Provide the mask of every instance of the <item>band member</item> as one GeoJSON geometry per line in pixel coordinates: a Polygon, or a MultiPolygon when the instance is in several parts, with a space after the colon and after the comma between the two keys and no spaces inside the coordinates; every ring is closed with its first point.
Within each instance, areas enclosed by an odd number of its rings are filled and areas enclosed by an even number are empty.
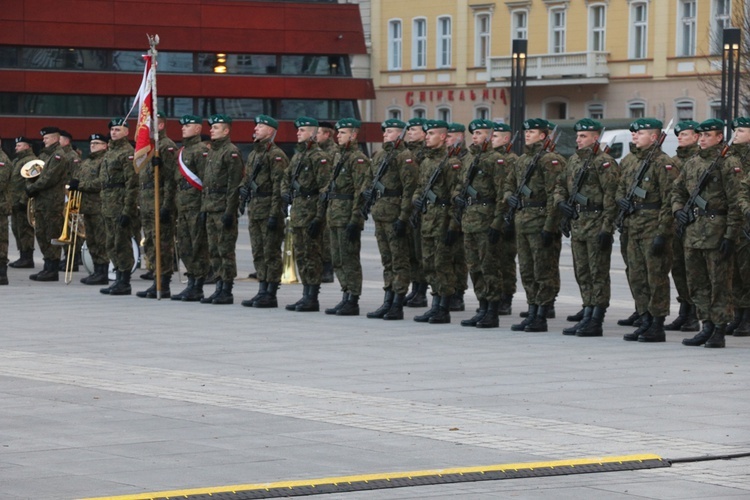
{"type": "Polygon", "coordinates": [[[18,260],[11,262],[9,266],[15,268],[34,268],[35,264],[33,259],[34,245],[34,228],[29,222],[27,214],[28,206],[28,198],[25,191],[26,181],[21,175],[21,167],[28,162],[36,159],[31,144],[31,140],[25,137],[16,137],[15,142],[15,155],[11,177],[11,203],[12,207],[11,220],[11,227],[20,256],[18,260]]]}

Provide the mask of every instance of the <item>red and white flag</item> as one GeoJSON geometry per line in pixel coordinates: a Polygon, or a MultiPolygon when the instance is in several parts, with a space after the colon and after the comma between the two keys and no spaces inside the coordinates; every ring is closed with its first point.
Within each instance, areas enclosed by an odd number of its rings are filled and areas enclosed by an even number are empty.
{"type": "Polygon", "coordinates": [[[152,64],[152,55],[143,55],[146,62],[143,78],[138,93],[135,98],[135,102],[138,106],[138,119],[135,137],[134,169],[137,175],[140,172],[141,168],[149,162],[154,153],[155,146],[153,129],[155,121],[154,111],[153,92],[155,85],[155,69],[152,64]]]}

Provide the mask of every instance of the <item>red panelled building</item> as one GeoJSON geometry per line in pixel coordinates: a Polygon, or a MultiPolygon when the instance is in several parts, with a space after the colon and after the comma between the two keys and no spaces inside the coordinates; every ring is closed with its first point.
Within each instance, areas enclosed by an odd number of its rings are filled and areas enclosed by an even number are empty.
{"type": "MultiPolygon", "coordinates": [[[[206,117],[214,113],[226,113],[234,118],[232,137],[236,143],[252,142],[253,117],[260,113],[270,114],[281,121],[277,142],[296,142],[292,120],[303,115],[331,121],[347,116],[360,116],[356,101],[375,98],[371,80],[352,78],[348,56],[367,53],[358,6],[319,1],[188,0],[0,0],[0,137],[6,139],[21,135],[37,138],[40,127],[54,124],[71,132],[76,140],[84,141],[93,132],[105,133],[109,118],[127,114],[142,77],[143,65],[141,56],[148,49],[147,34],[160,36],[158,78],[159,109],[175,118],[188,113],[206,117]]],[[[180,139],[179,125],[175,119],[169,121],[169,136],[180,139]]],[[[380,136],[376,124],[370,124],[370,135],[380,136]]]]}

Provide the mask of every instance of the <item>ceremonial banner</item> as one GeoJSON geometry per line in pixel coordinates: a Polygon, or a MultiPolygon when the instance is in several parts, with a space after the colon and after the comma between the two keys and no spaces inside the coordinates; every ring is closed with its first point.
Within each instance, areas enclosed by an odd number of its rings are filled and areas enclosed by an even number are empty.
{"type": "Polygon", "coordinates": [[[152,65],[152,54],[143,56],[146,62],[143,79],[135,100],[138,106],[138,119],[135,137],[134,169],[137,175],[140,172],[141,168],[149,162],[154,153],[155,145],[154,138],[155,134],[154,125],[154,104],[152,91],[155,86],[155,69],[152,65]]]}

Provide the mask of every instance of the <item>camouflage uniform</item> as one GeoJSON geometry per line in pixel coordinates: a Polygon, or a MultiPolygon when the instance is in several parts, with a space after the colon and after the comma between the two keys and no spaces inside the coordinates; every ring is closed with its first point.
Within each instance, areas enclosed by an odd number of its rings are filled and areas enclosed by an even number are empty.
{"type": "Polygon", "coordinates": [[[86,243],[94,265],[104,265],[108,267],[109,261],[106,248],[106,231],[104,221],[102,216],[101,185],[99,178],[100,167],[107,150],[102,150],[90,154],[78,167],[77,171],[72,172],[71,178],[78,179],[78,191],[82,192],[80,212],[84,217],[86,233],[86,243]]]}
{"type": "Polygon", "coordinates": [[[29,224],[27,214],[27,210],[28,198],[25,191],[26,181],[20,174],[21,167],[28,162],[36,159],[32,149],[30,148],[20,152],[13,161],[13,168],[11,176],[11,202],[12,206],[11,221],[11,226],[18,250],[22,256],[27,255],[29,259],[33,259],[34,243],[34,227],[29,224]]]}
{"type": "Polygon", "coordinates": [[[9,244],[8,217],[11,213],[11,175],[13,167],[11,162],[7,155],[0,149],[0,285],[8,285],[7,277],[8,251],[9,244]]]}
{"type": "MultiPolygon", "coordinates": [[[[411,282],[419,287],[416,296],[407,301],[408,307],[423,307],[427,304],[425,296],[427,289],[427,279],[422,267],[422,241],[419,229],[416,229],[408,225],[407,230],[407,236],[410,242],[409,249],[410,278],[411,282]]],[[[420,166],[424,159],[427,151],[424,141],[408,142],[405,147],[411,152],[414,163],[415,171],[415,178],[418,179],[418,173],[420,166]]]]}
{"type": "Polygon", "coordinates": [[[58,142],[52,146],[46,147],[40,152],[39,159],[46,163],[42,172],[36,179],[27,180],[26,192],[30,197],[34,196],[35,208],[35,233],[40,250],[50,271],[54,268],[54,272],[57,272],[61,254],[61,246],[51,245],[51,240],[60,236],[63,225],[65,201],[65,184],[68,180],[70,167],[63,150],[58,142]]]}
{"type": "MultiPolygon", "coordinates": [[[[745,310],[750,310],[750,240],[740,231],[738,231],[737,246],[735,254],[733,281],[733,302],[736,309],[745,310]]],[[[744,174],[739,193],[740,207],[745,214],[750,210],[750,206],[745,206],[742,200],[746,203],[750,202],[750,184],[747,179],[748,171],[750,171],[750,143],[733,144],[730,150],[730,154],[741,162],[744,174]]],[[[734,334],[737,334],[736,329],[734,334]]]]}
{"type": "MultiPolygon", "coordinates": [[[[455,278],[454,286],[455,290],[454,294],[451,300],[451,311],[463,311],[465,307],[464,300],[465,291],[468,289],[469,269],[467,264],[464,243],[464,235],[461,231],[452,253],[454,270],[453,274],[455,278]]],[[[462,142],[459,148],[449,148],[452,152],[452,156],[458,159],[462,165],[461,173],[457,177],[459,180],[463,175],[463,171],[470,165],[474,158],[473,154],[469,154],[469,150],[462,142]]]]}
{"type": "MultiPolygon", "coordinates": [[[[499,247],[499,266],[502,282],[502,293],[500,309],[502,314],[510,314],[512,300],[517,288],[517,265],[516,261],[517,253],[517,243],[515,237],[504,237],[499,247]]],[[[519,157],[512,151],[507,153],[505,147],[501,147],[496,149],[500,156],[499,161],[505,176],[511,171],[515,170],[515,165],[519,157]]],[[[507,208],[503,202],[500,206],[503,217],[507,208]]],[[[505,178],[503,182],[505,185],[505,178]]]]}
{"type": "MultiPolygon", "coordinates": [[[[323,266],[323,277],[326,278],[323,282],[333,282],[333,269],[334,271],[333,257],[331,245],[331,232],[327,225],[322,229],[323,234],[321,251],[323,266]]],[[[328,155],[331,160],[335,157],[339,149],[338,145],[333,138],[329,138],[317,144],[321,150],[328,155]]]]}
{"type": "MultiPolygon", "coordinates": [[[[673,258],[671,270],[672,279],[674,283],[677,293],[677,301],[680,303],[694,304],[690,298],[686,271],[684,249],[683,242],[678,238],[673,238],[673,258]]],[[[676,180],[680,173],[685,162],[699,152],[699,147],[697,143],[687,147],[678,147],[675,155],[672,159],[673,168],[671,172],[673,180],[676,180]]]]}

